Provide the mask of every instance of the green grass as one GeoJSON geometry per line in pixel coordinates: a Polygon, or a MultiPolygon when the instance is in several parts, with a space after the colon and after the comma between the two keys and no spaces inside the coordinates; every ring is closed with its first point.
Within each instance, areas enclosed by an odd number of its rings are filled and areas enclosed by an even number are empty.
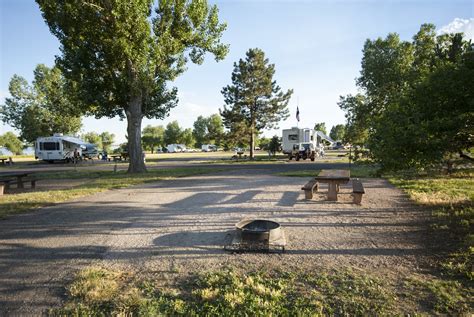
{"type": "MultiPolygon", "coordinates": [[[[457,293],[470,294],[472,299],[474,284],[474,198],[474,169],[467,169],[457,171],[450,175],[434,174],[416,177],[389,177],[390,182],[403,189],[416,203],[431,207],[431,215],[430,238],[436,245],[436,250],[434,250],[441,259],[438,268],[441,273],[442,281],[429,283],[424,287],[430,289],[438,295],[434,297],[440,299],[439,308],[443,311],[456,305],[451,298],[458,298],[457,293]],[[454,286],[462,290],[458,292],[453,290],[454,286]]],[[[473,305],[471,300],[471,310],[473,305]]]]}
{"type": "Polygon", "coordinates": [[[392,287],[381,279],[348,270],[342,270],[334,272],[305,273],[269,272],[264,271],[245,273],[240,273],[227,269],[219,271],[198,274],[171,286],[163,287],[161,282],[150,279],[139,279],[128,273],[107,270],[102,268],[89,268],[79,273],[74,281],[68,288],[68,300],[63,307],[49,311],[53,315],[128,315],[151,316],[312,316],[330,315],[349,316],[386,315],[399,310],[395,304],[396,297],[392,287]]]}
{"type": "Polygon", "coordinates": [[[471,309],[469,301],[473,294],[466,291],[459,282],[422,278],[418,275],[393,281],[370,274],[343,268],[330,271],[322,268],[314,272],[293,272],[261,270],[248,272],[242,272],[227,268],[216,271],[204,272],[176,279],[171,279],[165,276],[158,280],[142,274],[138,277],[133,273],[96,267],[90,267],[78,273],[75,279],[67,288],[67,299],[62,307],[50,310],[50,315],[99,316],[119,315],[124,316],[367,316],[436,315],[440,314],[457,315],[467,314],[471,309]]]}
{"type": "Polygon", "coordinates": [[[0,201],[0,218],[13,214],[24,212],[29,210],[54,204],[112,189],[123,188],[144,183],[179,177],[189,176],[220,171],[221,170],[214,168],[194,167],[192,168],[158,169],[150,169],[147,173],[137,174],[128,174],[124,171],[112,172],[114,171],[95,171],[78,169],[77,171],[69,171],[45,173],[39,173],[35,176],[39,179],[38,184],[40,184],[42,179],[73,179],[84,180],[85,183],[73,188],[57,190],[27,192],[15,194],[10,194],[4,195],[0,201]]]}

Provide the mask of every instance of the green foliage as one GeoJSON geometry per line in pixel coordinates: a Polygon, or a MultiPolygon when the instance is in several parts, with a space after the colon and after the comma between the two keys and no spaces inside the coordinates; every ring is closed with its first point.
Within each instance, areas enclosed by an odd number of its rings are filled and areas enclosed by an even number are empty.
{"type": "Polygon", "coordinates": [[[220,146],[223,141],[224,137],[224,128],[221,116],[218,114],[214,114],[208,117],[199,116],[196,120],[193,125],[193,136],[196,142],[196,146],[199,147],[204,144],[214,144],[220,146]]]}
{"type": "MultiPolygon", "coordinates": [[[[104,151],[108,152],[111,150],[111,146],[114,142],[115,135],[111,133],[107,132],[104,132],[100,134],[101,143],[101,147],[104,151]]],[[[127,152],[127,149],[124,149],[124,152],[127,152]]]]}
{"type": "Polygon", "coordinates": [[[177,103],[177,88],[167,88],[167,82],[174,79],[186,70],[188,59],[197,64],[203,64],[205,54],[209,52],[215,56],[216,61],[223,59],[228,51],[228,46],[221,43],[220,38],[227,25],[218,21],[218,10],[216,6],[210,6],[204,0],[160,1],[155,8],[153,0],[118,0],[94,3],[86,2],[64,2],[53,0],[36,0],[51,31],[60,41],[62,55],[57,57],[57,63],[67,78],[70,90],[74,92],[81,104],[80,109],[82,113],[91,114],[97,117],[127,117],[130,161],[129,172],[141,172],[146,170],[142,159],[141,138],[141,126],[142,118],[164,118],[177,103]]]}
{"type": "Polygon", "coordinates": [[[174,316],[178,315],[195,316],[305,316],[336,315],[347,316],[384,315],[395,312],[396,307],[394,303],[395,295],[389,286],[379,279],[350,271],[324,272],[312,274],[279,272],[272,273],[268,272],[238,273],[232,270],[225,270],[200,274],[192,278],[191,282],[183,283],[176,289],[168,290],[158,286],[154,280],[137,281],[121,272],[110,271],[99,268],[92,268],[80,273],[69,289],[69,301],[61,308],[49,312],[54,315],[73,315],[81,312],[91,315],[107,315],[174,316]]]}
{"type": "Polygon", "coordinates": [[[179,125],[178,121],[175,120],[175,121],[168,123],[164,132],[164,141],[166,145],[173,144],[179,144],[183,131],[179,125]]]}
{"type": "Polygon", "coordinates": [[[338,105],[346,112],[347,124],[347,140],[355,144],[368,144],[372,158],[381,163],[385,170],[398,170],[410,168],[420,169],[436,163],[445,162],[455,154],[468,150],[473,146],[472,133],[474,98],[474,54],[471,43],[463,40],[460,34],[436,36],[435,27],[430,24],[424,24],[413,38],[412,42],[401,41],[397,34],[389,34],[385,39],[367,40],[364,46],[361,75],[356,81],[364,94],[342,97],[338,105]]]}
{"type": "Polygon", "coordinates": [[[195,140],[193,136],[192,129],[190,128],[188,128],[184,130],[179,137],[178,142],[180,144],[184,144],[188,147],[193,147],[195,143],[195,140]]]}
{"type": "Polygon", "coordinates": [[[334,140],[343,140],[345,136],[345,125],[343,124],[339,124],[332,127],[329,136],[334,140]]]}
{"type": "Polygon", "coordinates": [[[314,130],[324,132],[322,133],[327,134],[327,130],[326,127],[325,122],[320,122],[322,123],[316,123],[314,127],[314,130]]]}
{"type": "Polygon", "coordinates": [[[94,132],[89,132],[87,133],[86,133],[82,136],[83,140],[89,143],[94,144],[98,147],[100,148],[102,144],[102,139],[100,135],[98,133],[94,132]]]}
{"type": "Polygon", "coordinates": [[[227,150],[237,147],[244,148],[248,148],[250,143],[249,140],[250,129],[245,122],[240,122],[234,121],[236,122],[229,122],[228,130],[224,135],[224,148],[227,150]]]}
{"type": "Polygon", "coordinates": [[[247,133],[251,149],[250,156],[252,159],[255,146],[255,134],[264,129],[276,128],[280,120],[286,119],[289,115],[287,107],[288,103],[293,91],[289,89],[285,94],[273,79],[275,68],[274,64],[270,64],[263,51],[257,48],[247,51],[245,60],[240,59],[238,63],[234,63],[234,69],[232,73],[232,85],[227,86],[222,89],[222,93],[225,99],[225,104],[220,113],[227,128],[235,133],[247,133]]]}
{"type": "Polygon", "coordinates": [[[207,144],[209,143],[208,134],[208,118],[206,118],[200,115],[197,118],[193,124],[193,135],[196,141],[196,146],[200,148],[203,144],[207,144]]]}
{"type": "Polygon", "coordinates": [[[338,105],[345,112],[346,122],[346,128],[344,140],[354,145],[363,146],[367,143],[370,117],[367,114],[369,106],[366,97],[362,94],[341,96],[338,105]]]}
{"type": "Polygon", "coordinates": [[[145,149],[149,149],[152,154],[156,147],[163,147],[165,144],[164,138],[164,134],[165,130],[163,126],[159,125],[160,126],[154,126],[148,125],[143,129],[142,134],[142,143],[145,149]]]}
{"type": "Polygon", "coordinates": [[[212,114],[208,119],[208,126],[207,124],[208,136],[209,142],[214,144],[218,146],[220,146],[224,135],[224,127],[223,123],[222,118],[219,114],[212,114]]]}
{"type": "Polygon", "coordinates": [[[431,206],[432,214],[431,222],[430,239],[435,244],[436,252],[439,257],[439,268],[445,280],[422,282],[417,283],[420,293],[423,292],[428,301],[433,303],[435,310],[442,313],[455,314],[466,311],[469,304],[466,297],[473,294],[472,282],[474,278],[472,270],[474,263],[474,237],[472,233],[474,228],[474,175],[472,170],[460,170],[448,175],[434,175],[403,177],[390,177],[390,182],[405,190],[411,198],[418,203],[431,206]]]}
{"type": "Polygon", "coordinates": [[[274,156],[275,156],[277,152],[281,151],[281,137],[279,137],[275,135],[276,136],[273,136],[268,146],[268,150],[274,156]]]}
{"type": "Polygon", "coordinates": [[[472,307],[470,307],[469,297],[473,297],[474,293],[472,289],[467,289],[459,282],[452,280],[441,280],[437,279],[429,280],[422,280],[414,278],[406,281],[406,284],[417,297],[418,300],[422,300],[430,304],[430,309],[439,314],[444,314],[460,316],[468,315],[468,313],[472,307]]]}
{"type": "Polygon", "coordinates": [[[0,136],[0,146],[7,148],[8,150],[17,155],[21,155],[22,154],[23,144],[19,138],[12,132],[6,132],[5,134],[1,135],[0,136]]]}
{"type": "Polygon", "coordinates": [[[42,64],[38,64],[34,72],[34,79],[31,85],[23,78],[17,75],[13,76],[9,84],[9,90],[11,97],[5,98],[5,104],[1,106],[0,113],[1,120],[20,131],[20,138],[25,141],[31,143],[35,141],[38,137],[50,136],[55,133],[74,134],[80,129],[81,125],[80,111],[77,108],[77,103],[74,98],[67,89],[65,80],[60,71],[57,67],[49,68],[42,64]]]}

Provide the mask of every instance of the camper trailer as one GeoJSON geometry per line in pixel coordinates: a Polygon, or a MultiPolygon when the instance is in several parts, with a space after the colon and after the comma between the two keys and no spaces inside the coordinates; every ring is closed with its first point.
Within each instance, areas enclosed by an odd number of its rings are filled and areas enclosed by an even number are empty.
{"type": "Polygon", "coordinates": [[[165,148],[167,148],[167,152],[170,153],[182,152],[186,152],[186,148],[184,144],[170,144],[165,148]]]}
{"type": "Polygon", "coordinates": [[[77,157],[82,157],[82,152],[87,149],[86,142],[77,138],[69,136],[64,136],[61,134],[55,134],[50,137],[39,137],[35,142],[35,158],[41,160],[50,162],[59,161],[72,161],[74,158],[75,151],[77,157]]]}
{"type": "Polygon", "coordinates": [[[282,149],[283,153],[288,155],[290,160],[294,157],[297,161],[301,158],[305,159],[310,158],[313,162],[315,159],[315,157],[319,155],[319,145],[317,135],[315,130],[307,128],[302,128],[294,127],[290,129],[284,129],[282,139],[282,149]]]}
{"type": "Polygon", "coordinates": [[[208,144],[204,144],[201,146],[201,150],[204,152],[215,152],[217,151],[217,147],[216,145],[208,144]]]}

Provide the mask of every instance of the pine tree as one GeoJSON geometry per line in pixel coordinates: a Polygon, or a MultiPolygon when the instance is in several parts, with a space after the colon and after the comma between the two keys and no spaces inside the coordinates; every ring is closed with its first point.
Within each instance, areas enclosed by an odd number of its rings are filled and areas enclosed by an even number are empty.
{"type": "Polygon", "coordinates": [[[290,115],[287,106],[293,91],[289,89],[285,94],[273,79],[275,72],[275,64],[270,64],[263,51],[257,48],[248,50],[245,60],[240,59],[238,63],[234,63],[234,69],[232,73],[232,84],[223,88],[222,93],[225,99],[225,104],[220,113],[223,118],[224,125],[229,129],[235,128],[237,123],[243,123],[248,130],[248,135],[250,142],[250,157],[254,158],[255,138],[255,134],[264,129],[277,128],[279,121],[286,119],[290,115]]]}

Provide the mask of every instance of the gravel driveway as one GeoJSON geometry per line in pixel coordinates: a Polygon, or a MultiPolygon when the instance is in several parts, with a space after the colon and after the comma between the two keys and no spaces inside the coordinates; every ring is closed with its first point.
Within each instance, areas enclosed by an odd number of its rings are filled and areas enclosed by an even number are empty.
{"type": "MultiPolygon", "coordinates": [[[[366,192],[361,206],[351,204],[350,183],[341,188],[340,201],[336,203],[324,201],[324,194],[317,194],[312,201],[304,200],[304,193],[299,189],[308,179],[273,176],[269,170],[250,168],[166,181],[118,190],[114,190],[0,221],[0,316],[9,313],[39,313],[46,308],[59,304],[64,295],[64,286],[78,269],[93,264],[127,267],[131,269],[158,272],[179,272],[183,274],[231,265],[243,268],[274,267],[287,267],[312,270],[322,265],[326,267],[356,267],[393,277],[418,270],[419,264],[425,253],[421,242],[424,237],[422,212],[412,205],[400,191],[381,179],[362,179],[366,192]],[[229,242],[235,223],[247,216],[275,220],[281,223],[288,237],[287,251],[282,254],[228,254],[222,247],[229,242]]],[[[327,191],[322,184],[320,191],[327,191]]]]}

